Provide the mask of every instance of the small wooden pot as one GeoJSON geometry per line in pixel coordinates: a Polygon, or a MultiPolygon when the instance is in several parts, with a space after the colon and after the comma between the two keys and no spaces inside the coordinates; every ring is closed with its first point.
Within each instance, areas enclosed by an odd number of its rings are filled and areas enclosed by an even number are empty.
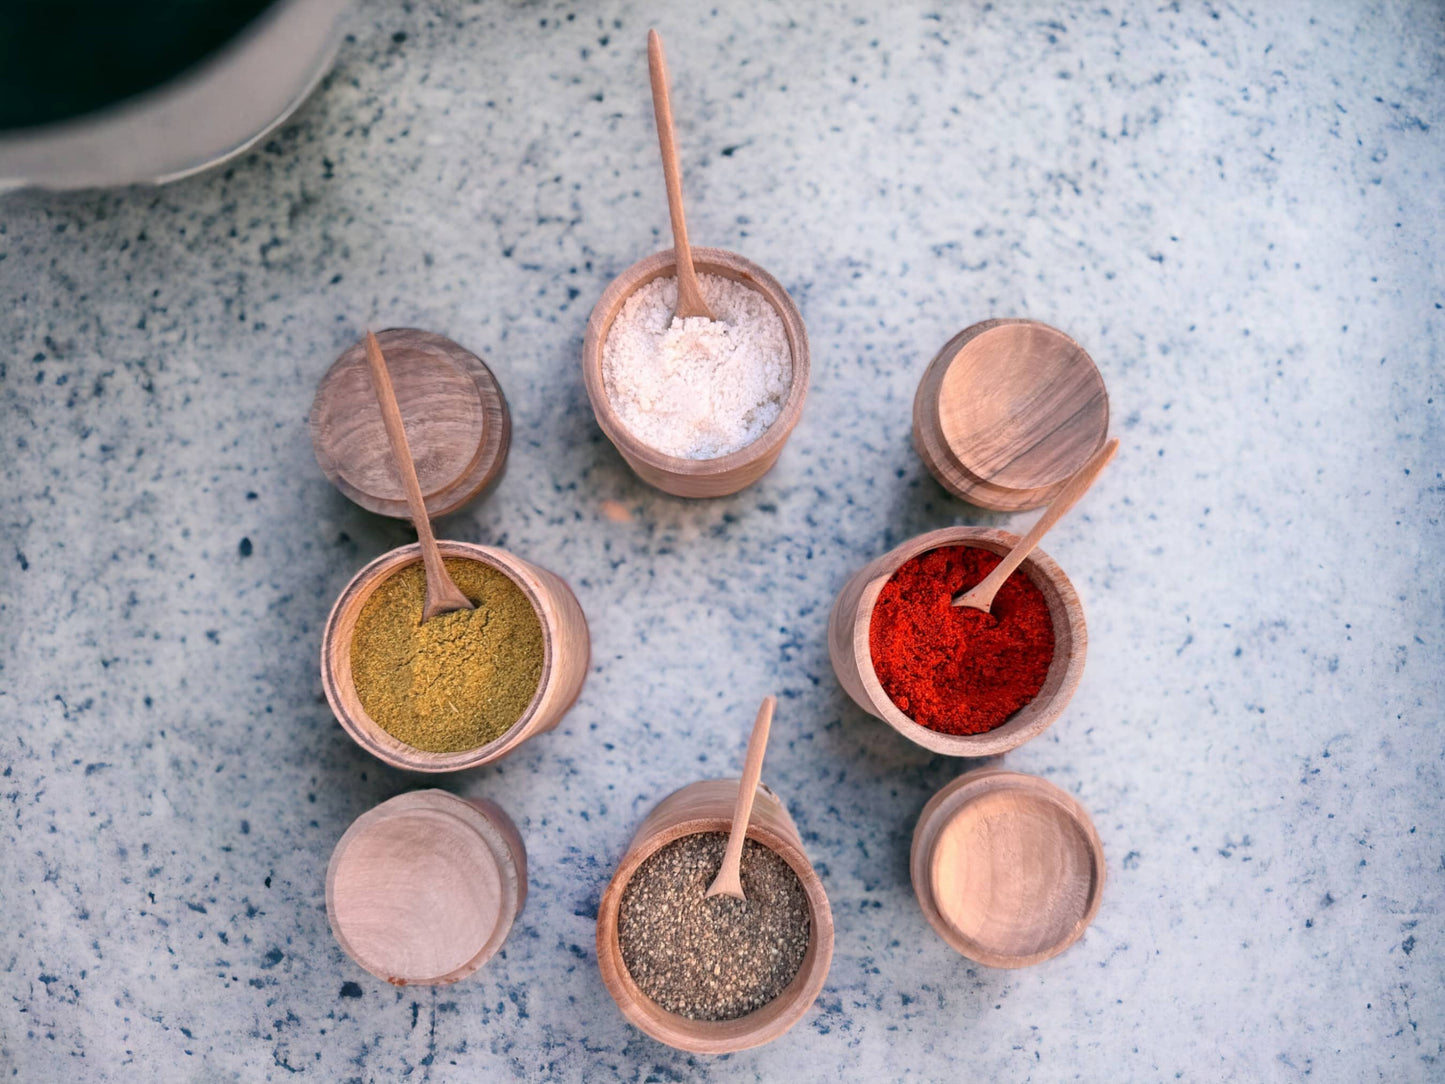
{"type": "Polygon", "coordinates": [[[321,656],[322,684],[333,711],[347,733],[370,753],[394,767],[423,772],[446,772],[473,768],[501,758],[534,735],[553,729],[578,698],[590,661],[590,636],[585,616],[571,588],[559,577],[504,550],[454,541],[437,542],[443,556],[480,561],[506,574],[528,597],[540,621],[543,634],[544,659],[537,691],[525,712],[507,732],[491,742],[470,750],[442,753],[424,751],[399,741],[368,716],[356,692],[351,672],[351,650],[354,631],[360,612],[373,591],[389,576],[421,560],[419,545],[412,544],[389,551],[363,568],[345,588],[332,609],[323,634],[321,656]]]}
{"type": "Polygon", "coordinates": [[[708,460],[695,460],[664,454],[643,443],[629,432],[613,407],[605,389],[602,366],[603,349],[612,325],[630,295],[656,278],[676,276],[676,260],[672,249],[658,252],[629,267],[611,282],[591,313],[584,340],[582,366],[587,392],[599,426],[639,477],[662,491],[681,497],[715,497],[733,494],[754,483],[773,466],[800,416],[809,380],[809,345],[800,311],[781,284],[762,268],[739,255],[722,249],[695,246],[692,250],[696,271],[727,277],[751,287],[767,299],[782,319],[792,356],[792,380],[789,393],[775,422],[753,443],[728,455],[708,460]]]}
{"type": "Polygon", "coordinates": [[[334,850],[326,874],[326,908],[334,935],[345,952],[361,967],[395,985],[446,985],[472,974],[500,949],[526,899],[526,851],[514,823],[496,804],[480,799],[463,799],[442,790],[423,790],[400,795],[368,811],[352,823],[334,850]]]}
{"type": "MultiPolygon", "coordinates": [[[[427,510],[432,519],[453,511],[485,490],[502,472],[509,448],[511,429],[509,411],[499,384],[483,361],[446,337],[413,328],[383,330],[377,334],[394,387],[427,510]]],[[[372,512],[396,518],[410,518],[371,380],[364,340],[353,344],[335,361],[319,383],[308,421],[316,458],[327,478],[350,499],[372,512]]]]}
{"type": "Polygon", "coordinates": [[[1101,374],[1085,350],[1065,333],[1031,319],[993,319],[974,324],[949,341],[931,361],[918,386],[912,411],[915,450],[938,482],[955,495],[987,510],[1010,512],[1038,507],[1048,502],[1107,440],[1109,401],[1101,374]]]}
{"type": "Polygon", "coordinates": [[[623,892],[642,862],[668,844],[683,837],[706,832],[728,833],[740,779],[719,779],[698,782],[679,789],[659,803],[642,823],[602,897],[598,913],[597,954],[603,981],[626,1018],[650,1036],[675,1048],[703,1054],[725,1054],[762,1045],[780,1037],[803,1017],[822,989],[831,963],[834,935],[832,913],[821,882],[807,858],[797,829],[779,798],[764,784],[758,788],[747,835],[781,856],[797,875],[807,895],[811,913],[811,941],[796,977],[774,1000],[746,1016],[726,1021],[696,1021],[664,1010],[640,991],[623,962],[617,929],[623,892]]]}
{"type": "Polygon", "coordinates": [[[892,701],[879,682],[871,657],[870,630],[874,608],[882,588],[905,561],[927,551],[950,545],[976,546],[1003,556],[1018,540],[1018,535],[998,529],[975,527],[950,527],[918,535],[863,567],[848,580],[835,602],[829,618],[829,655],[837,678],[852,699],[867,713],[883,720],[906,737],[933,752],[960,757],[987,757],[1013,749],[1041,733],[1059,716],[1077,688],[1082,675],[1087,645],[1087,634],[1081,602],[1063,570],[1041,549],[1035,549],[1018,569],[1040,589],[1048,605],[1055,636],[1054,655],[1042,687],[1034,699],[993,730],[977,735],[953,735],[932,730],[910,719],[892,701]]]}
{"type": "Polygon", "coordinates": [[[1065,791],[1037,777],[990,767],[965,774],[946,786],[927,803],[916,825],[910,856],[911,881],[924,914],[937,933],[958,952],[988,967],[1015,968],[1036,964],[1059,954],[1079,939],[1099,909],[1106,866],[1101,843],[1087,811],[1065,791]]]}

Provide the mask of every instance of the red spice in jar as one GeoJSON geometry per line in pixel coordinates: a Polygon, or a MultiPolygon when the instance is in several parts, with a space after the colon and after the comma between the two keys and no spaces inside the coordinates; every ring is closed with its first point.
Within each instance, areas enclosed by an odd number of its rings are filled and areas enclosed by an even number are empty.
{"type": "Polygon", "coordinates": [[[999,726],[1039,694],[1055,651],[1053,625],[1044,596],[1020,569],[1012,574],[997,594],[989,612],[951,605],[954,596],[977,585],[1000,563],[1000,556],[983,549],[959,545],[930,550],[905,562],[881,590],[870,624],[870,653],[880,683],[894,704],[908,717],[931,730],[958,735],[982,734],[999,726]]]}

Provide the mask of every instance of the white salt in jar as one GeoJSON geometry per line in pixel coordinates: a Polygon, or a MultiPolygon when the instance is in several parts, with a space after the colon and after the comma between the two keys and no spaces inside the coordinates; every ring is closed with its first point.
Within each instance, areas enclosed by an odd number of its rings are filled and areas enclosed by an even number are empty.
{"type": "Polygon", "coordinates": [[[676,268],[673,250],[656,253],[624,271],[609,286],[591,314],[584,343],[583,370],[589,397],[601,428],[640,478],[667,492],[686,497],[721,496],[737,492],[762,476],[775,462],[800,415],[807,388],[810,354],[801,314],[784,288],[762,268],[725,249],[693,248],[693,260],[707,301],[717,319],[674,320],[676,268]]]}

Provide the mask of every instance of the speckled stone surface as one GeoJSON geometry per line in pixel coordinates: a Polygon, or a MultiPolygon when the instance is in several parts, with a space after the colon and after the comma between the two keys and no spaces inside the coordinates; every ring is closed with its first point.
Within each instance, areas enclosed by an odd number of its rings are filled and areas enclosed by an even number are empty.
{"type": "Polygon", "coordinates": [[[396,4],[373,0],[353,10],[334,73],[290,124],[229,167],[159,190],[10,197],[0,204],[0,1072],[20,1080],[960,1079],[1427,1080],[1445,1075],[1445,866],[1441,532],[1445,29],[1439,4],[881,5],[396,4]],[[450,335],[492,364],[512,407],[516,431],[506,478],[490,497],[441,522],[441,535],[502,545],[569,578],[592,622],[594,667],[576,710],[507,761],[442,784],[500,802],[529,847],[530,895],[506,949],[473,979],[443,990],[388,988],[347,961],[328,934],[322,888],[328,853],[353,817],[419,784],[362,755],[333,720],[319,690],[318,638],[330,604],[354,571],[410,533],[347,504],[319,475],[303,421],[316,380],[363,326],[415,325],[450,335]],[[913,533],[954,522],[1028,524],[955,503],[923,471],[908,440],[912,388],[935,348],[969,322],[1010,313],[1047,320],[1081,340],[1105,372],[1122,449],[1116,464],[1046,545],[1079,587],[1091,624],[1084,684],[1060,722],[1007,763],[1057,782],[1092,811],[1109,859],[1104,905],[1084,940],[1055,961],[1018,973],[969,966],[928,929],[907,883],[907,842],[924,801],[967,765],[927,755],[850,705],[830,674],[823,634],[833,595],[853,568],[913,533]],[[592,942],[598,895],[641,816],[675,785],[736,770],[758,698],[781,696],[765,778],[788,802],[828,887],[838,927],[833,971],[814,1012],[774,1046],[720,1060],[678,1054],[626,1025],[599,981],[592,942]],[[694,241],[740,250],[790,287],[811,329],[815,378],[802,420],[775,471],[737,498],[688,504],[645,489],[592,423],[577,363],[587,311],[613,273],[665,243],[667,222],[646,87],[644,31],[655,17],[668,42],[694,241]]]}

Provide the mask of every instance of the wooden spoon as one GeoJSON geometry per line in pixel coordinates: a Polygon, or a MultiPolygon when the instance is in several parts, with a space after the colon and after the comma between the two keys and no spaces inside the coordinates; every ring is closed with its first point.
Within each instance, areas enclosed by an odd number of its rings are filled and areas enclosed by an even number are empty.
{"type": "Polygon", "coordinates": [[[953,599],[953,606],[965,606],[989,613],[995,596],[1006,580],[1036,547],[1044,535],[1088,490],[1115,454],[1119,443],[1118,438],[1111,438],[1065,485],[1031,529],[1009,552],[990,574],[976,586],[953,599]]]}
{"type": "Polygon", "coordinates": [[[750,736],[732,820],[731,830],[720,870],[705,895],[709,898],[722,894],[745,901],[740,875],[740,862],[769,733],[771,720],[776,704],[775,696],[767,696],[762,702],[750,736]]]}
{"type": "Polygon", "coordinates": [[[649,67],[656,125],[659,141],[674,242],[678,296],[675,315],[682,318],[693,317],[714,318],[704,299],[694,266],[686,228],[681,187],[680,167],[673,125],[666,66],[661,38],[654,29],[649,31],[648,42],[649,67]]]}
{"type": "Polygon", "coordinates": [[[423,561],[426,583],[423,623],[441,614],[474,607],[448,574],[432,531],[406,435],[403,421],[384,357],[374,334],[367,331],[366,346],[373,385],[383,418],[392,454],[402,481],[410,516],[417,533],[423,561]]]}

